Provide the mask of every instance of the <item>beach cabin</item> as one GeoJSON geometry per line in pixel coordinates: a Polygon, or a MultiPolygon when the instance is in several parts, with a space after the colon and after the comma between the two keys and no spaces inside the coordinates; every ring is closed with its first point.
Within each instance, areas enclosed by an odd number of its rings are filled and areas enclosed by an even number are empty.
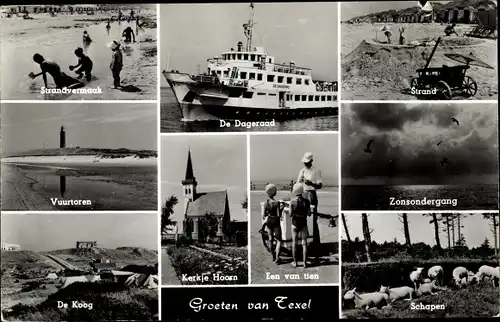
{"type": "MultiPolygon", "coordinates": [[[[280,200],[279,202],[284,204],[284,207],[281,219],[282,240],[282,247],[289,249],[291,249],[292,245],[292,218],[291,209],[290,204],[291,206],[291,201],[280,200]]],[[[307,217],[308,237],[308,242],[312,242],[313,232],[313,227],[314,221],[312,213],[314,213],[315,207],[311,205],[311,216],[307,217]]],[[[261,202],[261,218],[263,217],[264,213],[265,202],[261,202]]]]}

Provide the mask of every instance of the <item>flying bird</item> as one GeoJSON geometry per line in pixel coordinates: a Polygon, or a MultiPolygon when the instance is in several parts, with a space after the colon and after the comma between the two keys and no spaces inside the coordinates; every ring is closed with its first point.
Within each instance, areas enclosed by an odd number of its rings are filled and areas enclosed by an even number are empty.
{"type": "Polygon", "coordinates": [[[372,142],[373,144],[373,140],[370,140],[367,145],[367,146],[364,150],[365,153],[370,153],[372,152],[371,147],[372,142]]]}
{"type": "Polygon", "coordinates": [[[455,118],[451,118],[452,122],[454,122],[458,125],[457,126],[459,125],[459,121],[455,118]]]}
{"type": "Polygon", "coordinates": [[[447,163],[448,165],[448,158],[443,158],[440,162],[441,166],[444,167],[447,163]]]}
{"type": "Polygon", "coordinates": [[[438,146],[443,142],[441,139],[441,141],[437,143],[437,147],[438,146]]]}

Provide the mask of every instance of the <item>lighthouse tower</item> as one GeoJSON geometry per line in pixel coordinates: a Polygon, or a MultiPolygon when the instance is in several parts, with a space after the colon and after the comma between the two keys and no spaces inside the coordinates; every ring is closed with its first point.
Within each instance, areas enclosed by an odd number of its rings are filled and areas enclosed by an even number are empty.
{"type": "Polygon", "coordinates": [[[65,148],[66,146],[66,139],[64,126],[61,126],[60,133],[60,148],[65,148]]]}

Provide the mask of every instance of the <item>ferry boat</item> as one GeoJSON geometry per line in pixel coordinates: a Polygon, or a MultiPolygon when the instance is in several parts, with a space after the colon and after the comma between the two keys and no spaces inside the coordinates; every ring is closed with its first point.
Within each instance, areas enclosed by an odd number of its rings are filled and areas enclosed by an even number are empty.
{"type": "Polygon", "coordinates": [[[272,119],[281,120],[333,115],[338,114],[337,82],[332,82],[313,80],[311,69],[295,66],[294,62],[277,63],[274,57],[267,54],[264,47],[252,47],[252,33],[254,22],[254,4],[250,3],[251,12],[249,21],[243,25],[244,33],[247,40],[246,48],[240,40],[236,48],[222,53],[221,57],[208,58],[208,69],[206,73],[194,75],[177,71],[163,71],[164,76],[169,84],[180,107],[184,121],[199,121],[224,119],[253,120],[263,121],[272,119]]]}

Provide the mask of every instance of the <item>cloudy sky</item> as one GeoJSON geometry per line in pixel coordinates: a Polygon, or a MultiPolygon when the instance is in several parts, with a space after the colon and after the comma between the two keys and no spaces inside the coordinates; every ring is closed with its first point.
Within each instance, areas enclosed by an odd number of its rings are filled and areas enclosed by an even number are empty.
{"type": "Polygon", "coordinates": [[[321,133],[317,134],[258,135],[250,136],[250,158],[251,172],[250,176],[252,181],[284,181],[296,180],[299,172],[304,166],[301,160],[305,152],[312,152],[314,155],[314,162],[315,166],[321,169],[323,180],[333,180],[338,183],[338,135],[330,133],[321,133]]]}
{"type": "Polygon", "coordinates": [[[453,184],[498,183],[498,108],[496,104],[461,104],[451,103],[423,104],[386,103],[370,104],[344,104],[342,115],[342,184],[453,184]],[[374,140],[371,146],[373,152],[369,154],[363,152],[370,140],[374,140]],[[444,158],[448,158],[448,164],[441,167],[440,162],[444,158]],[[450,118],[456,118],[460,124],[454,123],[450,118]]]}
{"type": "MultiPolygon", "coordinates": [[[[396,238],[398,242],[404,243],[405,239],[402,224],[399,220],[398,214],[394,213],[377,213],[368,215],[369,228],[374,230],[370,238],[378,243],[382,243],[385,241],[391,242],[396,238]]],[[[490,222],[483,218],[482,214],[467,214],[461,220],[461,224],[465,227],[460,230],[465,238],[468,247],[479,247],[487,236],[493,248],[494,243],[493,235],[488,224],[490,222]]],[[[423,242],[431,246],[435,246],[434,225],[429,223],[432,217],[427,217],[420,214],[408,214],[410,237],[412,243],[423,242]]],[[[361,214],[357,213],[349,213],[345,214],[349,232],[351,239],[359,238],[360,240],[364,240],[362,228],[361,214]]],[[[446,233],[440,232],[440,242],[442,247],[447,247],[447,238],[446,233]]],[[[345,231],[342,224],[342,239],[345,239],[345,231]]]]}
{"type": "MultiPolygon", "coordinates": [[[[247,213],[242,208],[240,202],[244,199],[248,189],[247,178],[247,172],[246,135],[185,135],[181,136],[162,136],[161,165],[161,193],[163,202],[173,194],[180,200],[175,208],[174,220],[181,224],[183,217],[183,187],[181,182],[185,179],[188,151],[190,147],[194,175],[198,183],[197,191],[201,192],[220,191],[227,190],[231,213],[231,219],[236,220],[247,220],[247,213]]],[[[179,225],[179,230],[182,230],[182,225],[179,225]]]]}
{"type": "Polygon", "coordinates": [[[100,103],[94,104],[87,103],[77,104],[52,103],[50,104],[2,104],[1,130],[3,139],[3,153],[8,154],[34,149],[59,148],[59,135],[60,127],[64,126],[66,130],[66,138],[67,146],[77,146],[91,148],[120,148],[157,150],[157,108],[155,104],[125,103],[100,103]]]}
{"type": "MultiPolygon", "coordinates": [[[[381,12],[391,10],[391,9],[398,10],[419,6],[418,1],[411,0],[413,1],[389,1],[367,2],[347,2],[341,3],[341,21],[345,21],[351,19],[355,17],[363,16],[368,14],[381,12]]],[[[431,3],[438,2],[445,3],[449,1],[432,1],[431,3]]]]}
{"type": "MultiPolygon", "coordinates": [[[[298,66],[312,68],[314,79],[337,81],[337,34],[337,3],[255,3],[253,46],[265,46],[269,55],[274,56],[277,62],[293,60],[298,66]]],[[[229,3],[225,4],[174,4],[161,6],[161,69],[169,68],[192,74],[196,73],[196,64],[200,65],[202,71],[206,70],[208,59],[236,47],[237,42],[241,41],[246,44],[242,26],[250,17],[249,3],[229,3]]],[[[167,86],[166,81],[162,78],[162,84],[167,86]]]]}
{"type": "Polygon", "coordinates": [[[146,213],[137,213],[133,214],[127,213],[112,214],[94,213],[77,214],[65,213],[56,213],[52,214],[22,214],[8,215],[2,214],[1,241],[6,243],[19,244],[23,250],[46,251],[70,248],[74,248],[77,240],[97,240],[99,247],[107,248],[128,247],[142,247],[156,251],[158,242],[156,231],[158,231],[158,219],[156,214],[146,213]]]}

